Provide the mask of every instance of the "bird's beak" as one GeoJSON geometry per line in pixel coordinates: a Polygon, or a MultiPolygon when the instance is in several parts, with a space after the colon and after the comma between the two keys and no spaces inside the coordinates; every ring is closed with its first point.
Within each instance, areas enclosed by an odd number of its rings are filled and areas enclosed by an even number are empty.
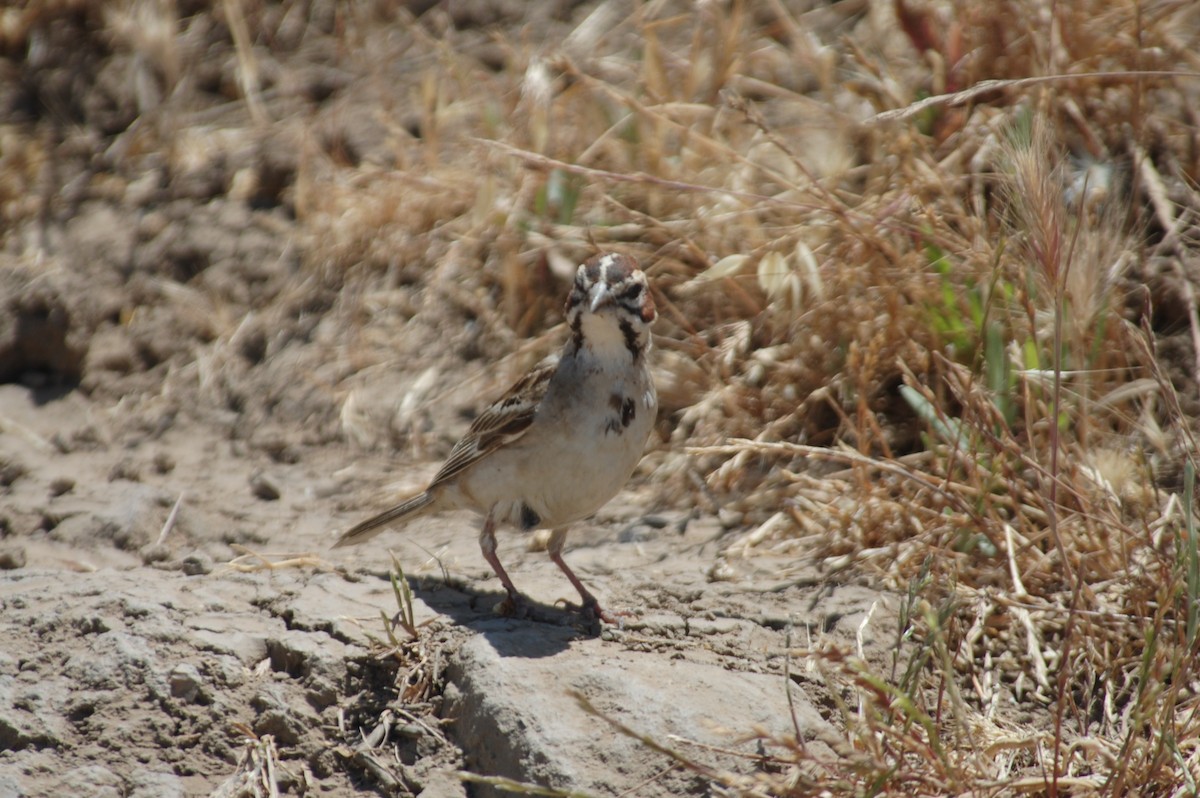
{"type": "Polygon", "coordinates": [[[609,297],[608,284],[601,282],[594,285],[590,291],[590,311],[595,312],[609,297]]]}

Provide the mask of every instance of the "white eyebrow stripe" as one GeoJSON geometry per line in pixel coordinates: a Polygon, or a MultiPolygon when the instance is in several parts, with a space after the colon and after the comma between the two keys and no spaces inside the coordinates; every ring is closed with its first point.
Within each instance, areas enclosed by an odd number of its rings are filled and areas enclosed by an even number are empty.
{"type": "Polygon", "coordinates": [[[598,264],[600,268],[601,280],[608,283],[608,268],[616,262],[618,256],[614,253],[606,253],[600,260],[598,264]]]}

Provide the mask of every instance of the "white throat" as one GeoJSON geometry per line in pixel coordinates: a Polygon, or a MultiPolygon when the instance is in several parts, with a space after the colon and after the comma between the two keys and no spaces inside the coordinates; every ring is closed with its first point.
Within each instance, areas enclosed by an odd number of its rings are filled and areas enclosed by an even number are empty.
{"type": "Polygon", "coordinates": [[[628,363],[633,357],[616,315],[607,311],[596,313],[586,313],[582,319],[582,347],[585,352],[598,360],[615,363],[628,363]]]}

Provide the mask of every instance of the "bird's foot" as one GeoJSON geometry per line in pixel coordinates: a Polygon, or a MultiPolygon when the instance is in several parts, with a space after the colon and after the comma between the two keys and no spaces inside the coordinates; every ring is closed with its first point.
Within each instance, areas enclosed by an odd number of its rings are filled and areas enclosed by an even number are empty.
{"type": "Polygon", "coordinates": [[[517,619],[524,619],[528,617],[529,613],[529,607],[527,602],[523,596],[516,592],[510,592],[506,598],[494,606],[493,610],[496,614],[506,617],[517,619]]]}
{"type": "Polygon", "coordinates": [[[632,617],[632,613],[625,611],[610,611],[603,608],[595,597],[590,595],[585,596],[581,604],[575,604],[564,599],[556,603],[562,606],[566,610],[579,613],[584,620],[594,625],[601,622],[620,627],[624,624],[623,619],[632,617]]]}

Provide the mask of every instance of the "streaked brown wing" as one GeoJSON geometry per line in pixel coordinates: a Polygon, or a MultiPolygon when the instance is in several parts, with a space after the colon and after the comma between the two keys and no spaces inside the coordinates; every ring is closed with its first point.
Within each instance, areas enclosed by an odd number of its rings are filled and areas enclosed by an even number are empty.
{"type": "Polygon", "coordinates": [[[451,478],[496,449],[520,438],[529,428],[557,365],[557,358],[547,358],[529,371],[499,399],[488,407],[475,419],[466,435],[455,445],[448,458],[429,485],[429,490],[451,478]]]}

